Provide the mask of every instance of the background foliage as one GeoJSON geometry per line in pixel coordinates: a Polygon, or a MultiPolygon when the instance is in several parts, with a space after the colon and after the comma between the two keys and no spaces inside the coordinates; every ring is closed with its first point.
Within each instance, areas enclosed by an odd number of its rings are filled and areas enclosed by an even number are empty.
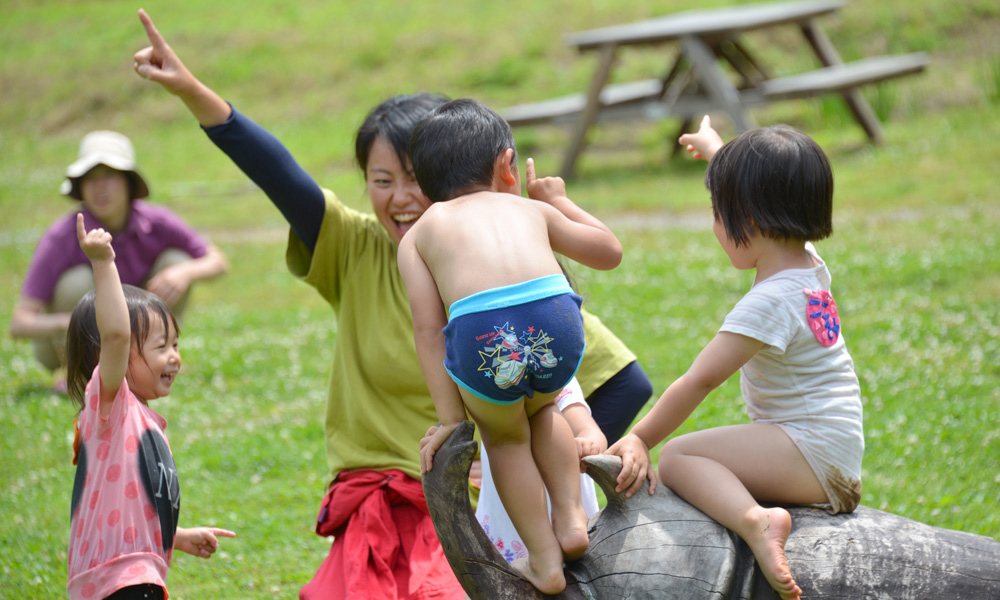
{"type": "MultiPolygon", "coordinates": [[[[324,558],[329,543],[311,532],[326,480],[321,424],[331,349],[336,341],[332,314],[315,293],[289,275],[283,265],[285,230],[279,213],[204,136],[179,102],[131,73],[131,54],[146,44],[134,4],[115,0],[2,0],[0,27],[0,231],[0,320],[8,321],[35,242],[54,217],[74,208],[56,190],[83,134],[98,127],[119,130],[132,137],[155,199],[183,215],[231,256],[232,272],[223,280],[199,286],[182,331],[184,373],[170,398],[154,406],[165,415],[184,486],[183,525],[216,524],[239,532],[209,563],[178,555],[169,575],[172,598],[293,597],[324,558]]],[[[871,147],[838,98],[780,104],[754,113],[760,123],[787,122],[814,135],[831,157],[837,182],[835,235],[818,246],[831,267],[846,335],[863,387],[867,444],[863,504],[935,525],[1000,538],[1000,276],[997,166],[1000,162],[1000,7],[992,0],[852,2],[822,22],[845,59],[894,52],[927,50],[933,61],[926,73],[865,89],[886,123],[886,145],[871,147]]],[[[610,0],[480,3],[435,0],[347,2],[248,0],[237,5],[206,0],[154,0],[144,6],[193,72],[285,142],[309,173],[353,207],[366,208],[363,182],[352,161],[353,132],[371,106],[392,94],[425,90],[478,98],[497,108],[585,89],[595,58],[564,47],[562,34],[681,10],[732,4],[731,0],[621,2],[610,0]]],[[[610,273],[575,272],[591,307],[635,350],[660,393],[687,366],[749,284],[750,275],[733,269],[713,238],[701,163],[670,158],[677,122],[599,127],[569,189],[574,199],[612,224],[627,249],[624,265],[610,273]]],[[[0,598],[50,598],[64,595],[73,409],[65,397],[50,393],[51,377],[33,364],[29,344],[0,335],[0,490],[0,598]]],[[[756,33],[750,42],[781,74],[814,67],[796,30],[756,33]]],[[[683,431],[746,421],[735,377],[700,406],[683,431]]],[[[566,132],[541,128],[516,131],[522,156],[533,155],[541,173],[556,172],[566,132]]],[[[615,77],[624,80],[658,74],[666,67],[664,52],[628,51],[615,77]]],[[[726,138],[734,133],[722,116],[715,121],[726,138]]]]}

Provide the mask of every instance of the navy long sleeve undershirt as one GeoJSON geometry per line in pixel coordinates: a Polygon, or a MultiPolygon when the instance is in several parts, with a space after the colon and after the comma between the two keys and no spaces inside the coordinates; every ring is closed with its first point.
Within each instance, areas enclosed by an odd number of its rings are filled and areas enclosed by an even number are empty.
{"type": "Polygon", "coordinates": [[[325,210],[325,200],[322,190],[312,177],[302,169],[282,143],[266,130],[233,108],[231,115],[224,123],[203,129],[211,140],[260,188],[280,211],[296,235],[310,250],[314,251],[325,210]]]}

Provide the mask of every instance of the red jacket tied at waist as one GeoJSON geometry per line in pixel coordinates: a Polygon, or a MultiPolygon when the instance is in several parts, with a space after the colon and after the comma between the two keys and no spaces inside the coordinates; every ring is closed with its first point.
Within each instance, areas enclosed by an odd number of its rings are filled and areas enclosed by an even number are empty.
{"type": "Polygon", "coordinates": [[[300,593],[300,598],[392,599],[429,600],[461,597],[463,592],[447,563],[432,524],[420,482],[397,470],[377,471],[342,471],[322,503],[316,527],[317,535],[336,537],[329,556],[312,580],[300,593]]]}

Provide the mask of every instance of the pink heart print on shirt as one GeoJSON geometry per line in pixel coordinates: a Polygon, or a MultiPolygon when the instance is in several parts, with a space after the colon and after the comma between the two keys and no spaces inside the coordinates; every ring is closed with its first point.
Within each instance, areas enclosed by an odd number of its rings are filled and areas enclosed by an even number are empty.
{"type": "Polygon", "coordinates": [[[806,311],[808,323],[817,340],[824,346],[831,346],[839,339],[840,325],[836,304],[832,296],[828,291],[822,290],[815,291],[805,287],[803,291],[808,298],[806,311]]]}

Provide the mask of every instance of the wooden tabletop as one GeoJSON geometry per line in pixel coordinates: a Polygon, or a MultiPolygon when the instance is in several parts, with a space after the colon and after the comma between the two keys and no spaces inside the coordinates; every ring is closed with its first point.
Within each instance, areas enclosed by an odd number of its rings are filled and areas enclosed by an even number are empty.
{"type": "Polygon", "coordinates": [[[872,142],[879,143],[883,136],[881,123],[858,87],[922,70],[929,61],[924,53],[867,58],[845,64],[816,18],[837,11],[845,5],[845,0],[788,0],[681,12],[631,23],[574,33],[564,37],[567,44],[581,51],[597,49],[600,56],[586,93],[508,108],[503,115],[514,124],[538,124],[576,118],[560,176],[572,177],[577,159],[587,145],[587,130],[600,119],[641,116],[648,118],[677,117],[683,119],[682,131],[693,125],[693,117],[713,111],[725,111],[740,132],[757,126],[748,109],[751,105],[780,100],[815,97],[839,93],[872,142]],[[773,80],[739,42],[740,33],[788,24],[797,24],[822,68],[773,80]],[[608,85],[619,46],[649,45],[672,42],[680,45],[668,74],[662,79],[608,85]],[[737,87],[718,63],[728,61],[745,81],[737,87]]]}
{"type": "Polygon", "coordinates": [[[845,2],[838,0],[803,0],[799,1],[741,5],[708,10],[696,10],[681,12],[628,24],[607,27],[571,34],[565,37],[566,43],[581,50],[593,49],[607,44],[628,45],[663,42],[691,35],[700,37],[722,35],[773,26],[786,23],[801,22],[823,14],[834,12],[843,6],[845,2]]]}

